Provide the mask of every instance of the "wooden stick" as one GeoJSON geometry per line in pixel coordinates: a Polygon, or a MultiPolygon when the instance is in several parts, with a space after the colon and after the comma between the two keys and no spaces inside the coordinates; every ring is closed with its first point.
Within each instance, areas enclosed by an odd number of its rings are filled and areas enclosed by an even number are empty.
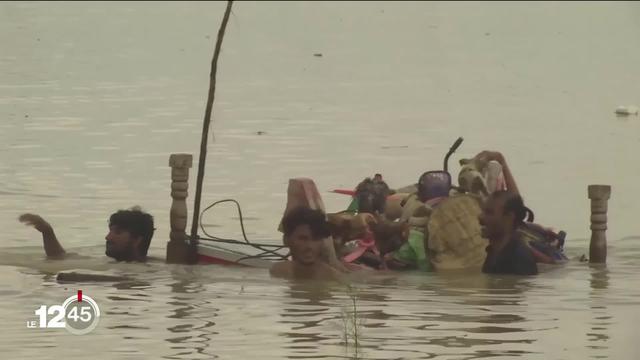
{"type": "Polygon", "coordinates": [[[217,66],[219,56],[225,32],[232,6],[233,1],[229,0],[227,5],[221,25],[218,32],[211,68],[209,90],[203,126],[200,151],[198,167],[196,190],[194,201],[194,205],[193,218],[191,230],[191,243],[197,243],[197,236],[200,211],[201,194],[206,162],[207,146],[208,133],[210,126],[212,110],[215,94],[217,66]]]}

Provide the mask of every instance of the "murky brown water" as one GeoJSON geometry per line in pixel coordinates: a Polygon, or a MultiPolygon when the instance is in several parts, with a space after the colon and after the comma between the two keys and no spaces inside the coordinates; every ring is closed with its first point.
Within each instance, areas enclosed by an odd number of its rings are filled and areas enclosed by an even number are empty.
{"type": "MultiPolygon", "coordinates": [[[[612,112],[617,105],[640,104],[640,22],[640,5],[633,3],[236,3],[221,58],[214,126],[216,140],[210,147],[203,204],[231,196],[241,202],[251,240],[277,241],[276,225],[284,207],[288,178],[302,176],[313,177],[321,190],[350,186],[379,170],[394,187],[412,183],[426,169],[439,168],[446,149],[460,135],[466,139],[455,159],[489,148],[505,152],[527,201],[541,222],[567,230],[570,256],[586,253],[589,233],[586,185],[603,182],[614,186],[609,213],[610,258],[607,268],[593,268],[577,262],[530,279],[424,274],[381,275],[355,281],[352,291],[338,285],[289,283],[270,279],[264,271],[207,266],[114,265],[102,256],[107,216],[115,209],[139,204],[156,216],[158,228],[151,252],[161,258],[168,238],[169,184],[168,154],[185,151],[197,155],[214,38],[224,7],[223,3],[2,3],[0,9],[0,224],[3,230],[0,260],[0,314],[5,330],[0,345],[4,358],[40,359],[93,357],[111,359],[156,358],[182,359],[317,358],[359,357],[375,359],[425,358],[636,359],[640,354],[634,329],[640,319],[638,202],[640,117],[617,118],[612,112]],[[60,330],[27,330],[25,323],[40,304],[59,304],[79,287],[99,303],[104,316],[93,333],[77,337],[60,330]],[[95,258],[58,263],[43,260],[39,236],[15,220],[24,211],[39,212],[53,224],[65,247],[95,258]],[[68,285],[57,283],[51,273],[74,268],[104,269],[136,279],[117,283],[68,285]],[[358,351],[343,344],[344,310],[351,305],[354,296],[361,324],[358,351]]],[[[225,207],[204,219],[218,235],[239,238],[236,210],[225,207]]],[[[329,211],[347,206],[344,196],[322,193],[329,211]]]]}

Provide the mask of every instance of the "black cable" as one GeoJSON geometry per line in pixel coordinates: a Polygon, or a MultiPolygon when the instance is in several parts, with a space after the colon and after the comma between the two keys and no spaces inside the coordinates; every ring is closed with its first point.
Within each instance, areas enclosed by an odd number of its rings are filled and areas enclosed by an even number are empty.
{"type": "MultiPolygon", "coordinates": [[[[236,240],[230,239],[224,239],[216,237],[204,237],[198,236],[198,240],[212,241],[217,242],[235,244],[246,245],[247,243],[243,241],[236,240]]],[[[263,247],[282,248],[286,246],[280,245],[252,243],[250,245],[258,246],[263,247]]]]}
{"type": "Polygon", "coordinates": [[[229,239],[221,239],[216,237],[212,238],[208,238],[198,237],[198,240],[203,240],[207,241],[225,243],[243,245],[248,245],[262,251],[262,253],[256,255],[248,256],[249,257],[269,256],[270,255],[282,260],[286,259],[290,255],[282,255],[276,252],[279,250],[286,248],[286,246],[282,245],[262,244],[248,243],[241,241],[229,239]],[[265,247],[270,247],[275,249],[273,250],[265,249],[265,247]]]}
{"type": "Polygon", "coordinates": [[[248,245],[263,252],[256,255],[248,256],[238,259],[236,262],[252,258],[264,258],[271,256],[281,260],[286,260],[289,255],[282,255],[276,251],[280,250],[286,247],[282,245],[262,244],[253,243],[248,240],[244,226],[243,216],[240,205],[235,199],[225,199],[224,200],[220,200],[213,203],[207,207],[200,213],[199,224],[202,231],[208,238],[198,236],[198,239],[206,240],[216,242],[235,244],[248,245]],[[205,229],[202,223],[203,216],[205,212],[217,205],[226,202],[231,202],[235,204],[238,211],[241,229],[244,242],[240,240],[220,238],[209,234],[205,229]],[[269,248],[274,248],[274,250],[270,250],[269,248]]]}

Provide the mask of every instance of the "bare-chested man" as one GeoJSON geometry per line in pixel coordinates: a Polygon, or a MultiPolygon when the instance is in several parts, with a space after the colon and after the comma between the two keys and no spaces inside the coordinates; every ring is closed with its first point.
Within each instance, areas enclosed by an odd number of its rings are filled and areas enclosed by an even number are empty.
{"type": "MultiPolygon", "coordinates": [[[[109,219],[109,231],[105,237],[106,243],[106,255],[119,261],[138,262],[143,262],[147,260],[147,253],[154,231],[154,226],[153,217],[149,214],[135,208],[128,210],[120,210],[112,214],[109,219]]],[[[19,221],[32,226],[42,234],[44,250],[48,258],[57,259],[62,259],[66,257],[67,253],[59,242],[51,225],[41,217],[35,214],[24,214],[19,217],[19,221]]]]}
{"type": "Polygon", "coordinates": [[[282,227],[284,234],[284,243],[290,250],[292,260],[279,262],[273,265],[270,270],[271,276],[294,279],[315,279],[336,280],[340,278],[340,272],[321,259],[322,254],[323,240],[330,236],[329,227],[325,214],[319,210],[314,210],[304,207],[299,207],[289,212],[282,221],[282,227]]]}

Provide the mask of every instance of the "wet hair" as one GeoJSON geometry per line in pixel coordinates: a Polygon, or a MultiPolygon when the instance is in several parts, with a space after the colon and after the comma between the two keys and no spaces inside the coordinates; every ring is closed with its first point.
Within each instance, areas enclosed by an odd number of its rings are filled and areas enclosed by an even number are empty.
{"type": "Polygon", "coordinates": [[[135,206],[134,208],[127,210],[119,210],[111,215],[109,221],[109,226],[117,226],[122,229],[129,232],[134,237],[142,236],[142,241],[139,246],[139,252],[141,256],[146,256],[155,229],[153,217],[149,214],[144,212],[135,206]]]}
{"type": "Polygon", "coordinates": [[[524,204],[523,198],[519,194],[511,192],[504,190],[500,190],[492,193],[490,198],[499,199],[503,201],[503,214],[512,213],[514,214],[515,221],[515,225],[521,225],[525,220],[528,222],[534,222],[534,213],[527,207],[524,204]]]}
{"type": "Polygon", "coordinates": [[[296,229],[298,227],[302,225],[308,225],[310,229],[313,239],[320,240],[330,236],[329,225],[325,213],[319,210],[314,210],[304,207],[299,207],[292,210],[283,218],[282,223],[284,235],[286,237],[290,236],[296,229]]]}

